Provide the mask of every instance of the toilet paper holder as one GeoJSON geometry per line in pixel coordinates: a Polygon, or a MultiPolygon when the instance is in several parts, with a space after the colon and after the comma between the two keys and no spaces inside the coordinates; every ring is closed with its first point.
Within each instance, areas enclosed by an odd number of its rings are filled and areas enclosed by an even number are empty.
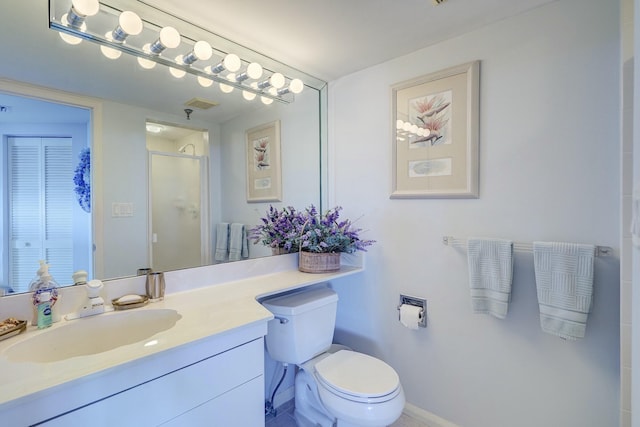
{"type": "Polygon", "coordinates": [[[422,298],[400,294],[400,302],[397,307],[399,320],[400,320],[400,312],[401,306],[406,304],[409,305],[416,306],[421,308],[420,313],[420,320],[417,326],[426,328],[427,324],[427,303],[426,299],[422,298]]]}

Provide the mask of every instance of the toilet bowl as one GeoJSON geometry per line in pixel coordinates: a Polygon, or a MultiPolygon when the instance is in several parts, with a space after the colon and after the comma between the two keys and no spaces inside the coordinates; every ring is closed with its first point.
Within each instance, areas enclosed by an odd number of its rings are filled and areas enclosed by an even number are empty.
{"type": "Polygon", "coordinates": [[[300,426],[331,426],[336,419],[338,427],[381,427],[390,425],[401,416],[405,401],[405,396],[397,375],[391,367],[380,360],[364,354],[348,350],[340,350],[335,353],[324,353],[301,365],[295,382],[295,416],[300,426]]]}
{"type": "Polygon", "coordinates": [[[274,314],[274,319],[269,322],[267,335],[265,340],[268,352],[274,360],[298,366],[294,387],[295,417],[299,427],[333,427],[337,422],[337,427],[383,427],[391,424],[400,417],[405,403],[405,396],[397,374],[391,366],[376,358],[353,351],[343,346],[332,345],[338,295],[329,288],[321,287],[316,289],[295,292],[263,300],[262,304],[274,314]]]}

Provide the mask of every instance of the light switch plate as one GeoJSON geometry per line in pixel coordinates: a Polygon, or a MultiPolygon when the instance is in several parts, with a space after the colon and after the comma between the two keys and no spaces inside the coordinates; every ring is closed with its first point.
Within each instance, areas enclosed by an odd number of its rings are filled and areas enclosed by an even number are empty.
{"type": "Polygon", "coordinates": [[[125,203],[121,202],[117,203],[115,201],[112,205],[112,217],[133,217],[133,203],[125,203]]]}

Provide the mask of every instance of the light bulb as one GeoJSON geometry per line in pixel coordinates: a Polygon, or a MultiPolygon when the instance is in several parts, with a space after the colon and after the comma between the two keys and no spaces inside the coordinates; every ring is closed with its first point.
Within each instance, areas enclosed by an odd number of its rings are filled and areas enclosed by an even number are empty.
{"type": "Polygon", "coordinates": [[[137,35],[141,33],[143,28],[143,23],[139,16],[135,13],[131,11],[125,11],[120,14],[119,19],[119,24],[116,28],[112,33],[113,41],[118,42],[122,42],[130,35],[137,35]]]}
{"type": "Polygon", "coordinates": [[[208,60],[212,55],[213,51],[211,46],[208,42],[204,41],[199,41],[195,43],[192,51],[188,54],[183,57],[183,61],[186,65],[190,65],[198,60],[208,60]]]}
{"type": "Polygon", "coordinates": [[[99,9],[99,0],[72,0],[72,10],[77,14],[81,16],[92,16],[98,13],[99,9]]]}
{"type": "Polygon", "coordinates": [[[72,0],[72,5],[68,13],[64,17],[69,26],[76,28],[80,28],[83,24],[87,16],[95,16],[99,11],[100,5],[98,0],[72,0]]]}
{"type": "Polygon", "coordinates": [[[241,65],[241,61],[240,59],[237,55],[233,54],[227,54],[223,60],[223,64],[226,70],[231,72],[234,73],[240,69],[241,65]]]}
{"type": "Polygon", "coordinates": [[[241,82],[246,80],[250,78],[253,79],[258,79],[262,76],[263,70],[261,65],[257,63],[250,63],[247,68],[244,72],[236,76],[236,81],[241,82]]]}
{"type": "Polygon", "coordinates": [[[296,78],[296,79],[291,80],[289,87],[290,91],[295,94],[298,94],[302,92],[304,88],[304,84],[301,80],[296,78]]]}
{"type": "Polygon", "coordinates": [[[183,78],[186,74],[186,73],[184,70],[178,69],[171,67],[169,67],[169,71],[172,76],[179,79],[183,78]]]}
{"type": "Polygon", "coordinates": [[[254,93],[243,90],[242,93],[243,98],[248,101],[251,101],[255,99],[257,95],[254,93]]]}
{"type": "Polygon", "coordinates": [[[411,123],[407,122],[405,122],[402,129],[407,132],[409,132],[411,128],[411,123]]]}
{"type": "Polygon", "coordinates": [[[159,54],[167,48],[176,48],[180,43],[181,37],[178,31],[174,27],[166,26],[168,27],[163,27],[160,31],[159,37],[154,43],[150,45],[149,49],[152,54],[159,54]]]}
{"type": "Polygon", "coordinates": [[[250,78],[255,80],[261,78],[263,73],[263,68],[260,64],[253,62],[248,65],[247,70],[246,72],[249,77],[250,78]]]}
{"type": "Polygon", "coordinates": [[[239,70],[242,64],[240,59],[237,55],[233,54],[227,54],[221,62],[211,69],[212,73],[217,74],[221,73],[221,72],[226,70],[234,73],[239,70]]]}
{"type": "MultiPolygon", "coordinates": [[[[157,64],[153,61],[145,58],[139,57],[138,56],[137,61],[142,68],[147,69],[153,69],[156,65],[157,64]]],[[[146,43],[142,48],[142,50],[146,53],[150,53],[150,44],[146,43]]]]}
{"type": "Polygon", "coordinates": [[[404,122],[402,120],[398,119],[396,122],[396,128],[397,130],[401,130],[403,126],[404,122]]]}
{"type": "Polygon", "coordinates": [[[273,99],[267,97],[261,96],[261,102],[266,105],[269,105],[273,103],[273,99]]]}
{"type": "Polygon", "coordinates": [[[285,84],[285,80],[284,76],[280,73],[276,72],[270,77],[269,82],[272,86],[278,89],[282,88],[285,84]]]}
{"type": "MultiPolygon", "coordinates": [[[[179,69],[171,67],[169,67],[169,70],[170,74],[176,78],[182,78],[186,75],[186,71],[179,69]]],[[[175,58],[175,62],[179,63],[183,63],[183,57],[184,56],[180,55],[175,58]]]]}
{"type": "Polygon", "coordinates": [[[210,79],[205,77],[199,76],[197,76],[197,80],[199,84],[203,87],[209,87],[213,84],[213,80],[210,79]]]}
{"type": "Polygon", "coordinates": [[[222,92],[227,94],[233,92],[234,87],[223,83],[219,83],[219,87],[222,92]]]}
{"type": "MultiPolygon", "coordinates": [[[[72,45],[77,45],[82,42],[82,38],[66,33],[60,32],[59,35],[62,40],[66,43],[72,45]]],[[[61,18],[61,23],[65,26],[69,26],[68,21],[68,14],[64,14],[61,18]]],[[[82,32],[86,32],[87,27],[86,23],[79,24],[79,27],[74,27],[82,32]]]]}
{"type": "MultiPolygon", "coordinates": [[[[103,55],[107,58],[113,60],[117,59],[120,57],[122,52],[116,49],[100,45],[100,49],[103,55]]],[[[110,41],[114,41],[112,39],[112,34],[109,32],[105,34],[105,38],[110,41]]]]}
{"type": "MultiPolygon", "coordinates": [[[[250,101],[254,100],[256,97],[257,96],[256,93],[251,92],[244,90],[243,90],[242,94],[245,100],[250,101]]],[[[258,84],[255,82],[254,82],[249,85],[252,87],[252,88],[258,90],[258,84]]]]}
{"type": "Polygon", "coordinates": [[[304,87],[304,86],[303,82],[299,79],[296,78],[291,80],[288,87],[282,88],[277,90],[277,95],[280,96],[284,95],[291,92],[292,93],[296,94],[301,93],[304,87]]]}
{"type": "Polygon", "coordinates": [[[198,58],[198,59],[203,60],[207,60],[211,58],[213,51],[211,45],[207,42],[202,40],[197,42],[194,46],[194,52],[198,58]]]}
{"type": "Polygon", "coordinates": [[[410,129],[410,133],[411,132],[415,134],[417,134],[418,128],[418,126],[414,124],[413,124],[410,129]]]}
{"type": "Polygon", "coordinates": [[[149,60],[145,58],[137,58],[137,61],[140,66],[144,69],[145,69],[149,70],[154,68],[156,64],[154,61],[149,60]]]}
{"type": "MultiPolygon", "coordinates": [[[[222,83],[219,84],[220,90],[224,93],[229,93],[233,92],[234,88],[233,86],[222,83]]],[[[226,79],[230,81],[234,81],[235,79],[235,73],[231,73],[227,75],[226,79]]]]}
{"type": "Polygon", "coordinates": [[[82,39],[76,36],[75,36],[65,33],[60,32],[59,35],[62,40],[66,43],[70,45],[77,45],[81,43],[82,39]]]}
{"type": "MultiPolygon", "coordinates": [[[[203,87],[209,87],[213,84],[213,80],[209,78],[202,76],[197,76],[197,80],[199,84],[203,87]]],[[[212,74],[211,70],[211,66],[207,66],[202,70],[207,74],[212,74]]]]}

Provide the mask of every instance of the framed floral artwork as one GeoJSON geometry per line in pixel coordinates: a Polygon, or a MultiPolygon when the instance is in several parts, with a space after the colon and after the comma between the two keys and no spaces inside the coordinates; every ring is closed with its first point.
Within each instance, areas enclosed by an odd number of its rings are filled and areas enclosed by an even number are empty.
{"type": "Polygon", "coordinates": [[[392,108],[393,186],[390,198],[478,198],[479,92],[479,60],[392,85],[392,108]]]}
{"type": "Polygon", "coordinates": [[[280,154],[280,121],[278,120],[246,130],[247,185],[247,202],[278,202],[282,200],[282,192],[280,154]]]}

